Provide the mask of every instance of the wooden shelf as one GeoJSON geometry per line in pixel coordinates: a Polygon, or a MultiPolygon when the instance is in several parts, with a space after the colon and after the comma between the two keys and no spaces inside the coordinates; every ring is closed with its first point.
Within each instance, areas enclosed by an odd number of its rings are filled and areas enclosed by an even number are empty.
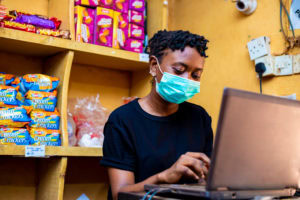
{"type": "MultiPolygon", "coordinates": [[[[102,152],[102,148],[98,148],[78,147],[67,147],[59,146],[61,147],[46,146],[45,151],[46,149],[46,156],[64,156],[83,157],[100,157],[103,155],[102,152]]],[[[25,154],[25,146],[7,145],[2,145],[4,146],[0,146],[0,156],[24,156],[25,154]]]]}
{"type": "Polygon", "coordinates": [[[147,62],[143,61],[140,61],[140,54],[132,52],[106,47],[78,42],[65,39],[58,38],[31,33],[27,32],[4,28],[0,28],[0,51],[19,54],[23,55],[36,56],[51,56],[61,52],[70,50],[75,52],[74,58],[74,62],[80,64],[96,66],[112,69],[117,69],[131,71],[143,70],[148,68],[147,62]]]}

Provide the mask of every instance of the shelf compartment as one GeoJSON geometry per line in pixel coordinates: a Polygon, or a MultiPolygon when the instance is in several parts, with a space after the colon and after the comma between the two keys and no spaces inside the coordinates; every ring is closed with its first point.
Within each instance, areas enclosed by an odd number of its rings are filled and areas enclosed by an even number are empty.
{"type": "Polygon", "coordinates": [[[90,44],[82,43],[65,39],[58,38],[47,36],[16,30],[4,28],[0,28],[0,51],[10,53],[18,54],[22,55],[43,57],[52,56],[59,53],[70,50],[75,52],[74,61],[75,63],[100,67],[111,69],[116,69],[130,71],[134,71],[146,69],[148,68],[148,64],[144,61],[140,61],[140,54],[123,50],[115,49],[107,47],[90,44]]]}

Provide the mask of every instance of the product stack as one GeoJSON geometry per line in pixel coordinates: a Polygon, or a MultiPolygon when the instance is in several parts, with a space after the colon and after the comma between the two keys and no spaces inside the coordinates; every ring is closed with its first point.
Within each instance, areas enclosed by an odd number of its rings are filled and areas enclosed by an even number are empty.
{"type": "Polygon", "coordinates": [[[59,146],[61,145],[60,133],[59,129],[60,115],[56,108],[57,98],[57,89],[59,82],[58,78],[40,74],[29,74],[19,77],[9,74],[0,73],[0,144],[5,145],[13,144],[20,145],[36,145],[59,146]]]}
{"type": "Polygon", "coordinates": [[[44,35],[63,38],[66,39],[70,39],[70,32],[67,30],[60,30],[59,28],[61,24],[61,21],[54,17],[50,18],[44,16],[32,14],[25,13],[14,10],[9,11],[7,14],[6,9],[4,6],[0,6],[0,27],[2,27],[30,32],[42,35],[44,35]]]}
{"type": "Polygon", "coordinates": [[[75,23],[76,41],[82,42],[121,49],[139,53],[143,53],[143,45],[145,38],[145,20],[146,16],[145,5],[145,0],[75,0],[75,23]]]}

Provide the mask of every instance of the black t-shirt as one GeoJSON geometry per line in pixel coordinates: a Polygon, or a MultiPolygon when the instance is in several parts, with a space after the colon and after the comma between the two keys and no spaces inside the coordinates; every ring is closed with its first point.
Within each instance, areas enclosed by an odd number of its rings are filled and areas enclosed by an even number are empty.
{"type": "Polygon", "coordinates": [[[134,172],[136,183],[144,180],[151,176],[160,172],[172,166],[183,153],[190,152],[201,152],[210,157],[212,151],[213,139],[213,135],[211,127],[211,118],[201,106],[186,102],[179,104],[179,110],[171,115],[164,117],[160,117],[149,114],[143,110],[136,99],[128,104],[120,107],[112,112],[105,126],[104,131],[103,157],[101,161],[102,165],[106,166],[134,172]]]}

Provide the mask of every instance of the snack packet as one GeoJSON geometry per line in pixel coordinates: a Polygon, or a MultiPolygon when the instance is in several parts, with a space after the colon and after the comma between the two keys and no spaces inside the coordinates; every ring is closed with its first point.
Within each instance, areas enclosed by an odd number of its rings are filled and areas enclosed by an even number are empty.
{"type": "Polygon", "coordinates": [[[82,5],[92,7],[97,7],[99,4],[98,0],[75,0],[75,6],[80,5],[82,5]]]}
{"type": "Polygon", "coordinates": [[[114,10],[115,10],[122,13],[128,13],[129,7],[129,0],[115,0],[114,6],[114,10]]]}
{"type": "Polygon", "coordinates": [[[28,124],[31,120],[28,115],[28,114],[30,111],[30,107],[26,107],[22,106],[23,107],[16,107],[12,106],[10,107],[0,108],[0,127],[23,127],[28,124]]]}
{"type": "Polygon", "coordinates": [[[15,77],[14,75],[10,74],[0,73],[0,85],[5,85],[7,86],[12,85],[10,84],[14,81],[15,77]]]}
{"type": "Polygon", "coordinates": [[[25,104],[29,106],[32,106],[33,109],[40,109],[54,113],[57,101],[56,95],[57,97],[57,91],[55,90],[52,92],[45,92],[35,91],[29,90],[26,95],[25,104]]]}
{"type": "Polygon", "coordinates": [[[22,81],[22,77],[15,77],[14,81],[11,83],[11,86],[16,88],[18,87],[19,92],[22,92],[20,93],[25,94],[27,91],[24,85],[24,81],[22,81]]]}
{"type": "Polygon", "coordinates": [[[30,90],[48,92],[50,92],[54,90],[58,87],[59,81],[59,79],[58,78],[45,75],[41,74],[28,74],[24,76],[23,77],[22,81],[24,85],[24,86],[27,91],[30,90]]]}
{"type": "Polygon", "coordinates": [[[57,130],[59,129],[60,122],[60,118],[59,114],[57,110],[54,111],[56,112],[48,112],[40,110],[34,110],[30,113],[31,121],[29,125],[32,128],[44,128],[48,129],[57,130]]]}
{"type": "Polygon", "coordinates": [[[17,97],[16,99],[18,93],[17,88],[11,87],[13,86],[8,86],[0,85],[0,107],[2,107],[6,105],[12,105],[17,106],[18,104],[17,97]]]}
{"type": "Polygon", "coordinates": [[[76,41],[88,43],[93,44],[94,42],[94,32],[95,26],[96,10],[91,8],[87,8],[82,6],[76,6],[75,9],[75,27],[76,37],[76,41]]]}
{"type": "Polygon", "coordinates": [[[128,39],[128,14],[122,13],[116,11],[114,12],[113,37],[113,48],[121,49],[125,49],[126,42],[128,39]]]}
{"type": "Polygon", "coordinates": [[[132,10],[138,11],[140,12],[144,12],[145,8],[145,1],[143,0],[130,0],[129,5],[129,9],[132,10]]]}
{"type": "Polygon", "coordinates": [[[97,0],[99,1],[99,5],[102,7],[112,9],[114,6],[113,2],[114,4],[114,0],[97,0]]]}
{"type": "Polygon", "coordinates": [[[49,130],[41,128],[31,128],[30,130],[31,142],[29,142],[33,145],[38,145],[55,146],[61,146],[60,131],[58,130],[49,130]]]}
{"type": "Polygon", "coordinates": [[[95,37],[95,44],[105,46],[112,47],[113,31],[113,13],[114,11],[110,9],[99,7],[97,7],[96,27],[96,33],[94,37],[95,37]]]}

